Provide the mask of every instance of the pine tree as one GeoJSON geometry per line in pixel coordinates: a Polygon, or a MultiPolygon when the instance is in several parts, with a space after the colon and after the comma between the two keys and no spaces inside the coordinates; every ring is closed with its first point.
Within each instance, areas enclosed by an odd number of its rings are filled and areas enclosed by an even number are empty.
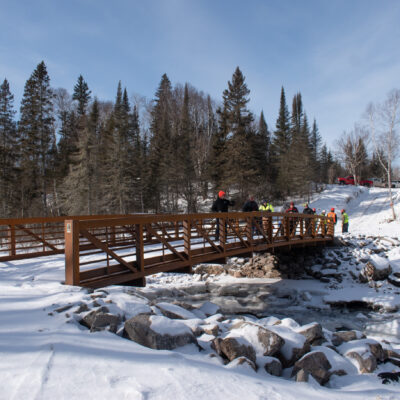
{"type": "Polygon", "coordinates": [[[14,97],[11,92],[7,79],[5,79],[0,87],[0,194],[1,204],[0,215],[4,218],[17,214],[17,188],[18,177],[17,173],[18,151],[18,142],[16,126],[14,118],[15,112],[13,106],[14,97]]]}
{"type": "Polygon", "coordinates": [[[54,137],[53,94],[50,84],[50,79],[44,62],[41,62],[34,71],[25,85],[23,98],[21,103],[19,128],[21,151],[21,182],[22,212],[25,217],[28,214],[47,215],[48,209],[47,199],[48,193],[48,178],[47,174],[50,166],[52,144],[54,137]]]}
{"type": "Polygon", "coordinates": [[[178,160],[179,182],[181,182],[182,192],[187,203],[187,213],[196,212],[195,183],[195,171],[193,163],[193,150],[191,136],[192,130],[189,109],[189,101],[188,86],[186,83],[184,91],[184,98],[182,107],[178,137],[178,160]]]}
{"type": "Polygon", "coordinates": [[[272,143],[272,162],[277,173],[275,180],[276,180],[276,185],[281,195],[288,195],[290,186],[289,167],[290,160],[289,157],[289,150],[291,143],[291,130],[290,117],[286,103],[284,88],[282,87],[281,92],[279,114],[277,119],[276,126],[272,143]]]}
{"type": "Polygon", "coordinates": [[[319,156],[320,152],[321,138],[317,125],[316,121],[314,118],[310,139],[310,159],[312,170],[312,178],[316,184],[319,180],[320,174],[320,160],[319,156]]]}
{"type": "Polygon", "coordinates": [[[232,81],[228,83],[228,89],[224,90],[223,95],[223,103],[227,118],[228,131],[227,142],[227,154],[228,158],[226,183],[228,186],[237,184],[241,193],[242,201],[247,196],[248,192],[257,182],[259,175],[255,167],[254,159],[252,153],[252,145],[254,141],[255,132],[252,125],[254,119],[253,115],[247,108],[247,104],[249,100],[248,96],[250,92],[245,82],[245,78],[239,68],[237,67],[232,77],[232,81]]]}
{"type": "Polygon", "coordinates": [[[83,78],[81,74],[78,78],[77,84],[74,87],[73,100],[75,100],[79,103],[77,108],[79,117],[80,116],[85,115],[88,104],[91,98],[91,92],[87,84],[83,78]]]}
{"type": "Polygon", "coordinates": [[[150,129],[152,134],[150,141],[149,158],[149,189],[152,200],[152,206],[158,213],[162,208],[162,199],[165,195],[165,208],[170,211],[173,207],[170,197],[171,191],[169,174],[174,163],[173,156],[176,150],[172,145],[172,94],[171,83],[167,75],[163,74],[159,87],[156,93],[155,103],[151,113],[151,125],[150,129]]]}

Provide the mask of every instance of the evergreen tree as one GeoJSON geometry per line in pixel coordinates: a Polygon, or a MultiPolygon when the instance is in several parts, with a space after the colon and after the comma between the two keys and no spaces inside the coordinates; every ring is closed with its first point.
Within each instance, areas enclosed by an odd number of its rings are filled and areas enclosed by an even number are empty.
{"type": "Polygon", "coordinates": [[[50,79],[44,62],[41,62],[34,71],[28,80],[25,85],[23,98],[21,103],[19,129],[21,150],[21,162],[20,166],[22,175],[21,182],[22,212],[25,217],[29,214],[42,215],[47,215],[48,209],[47,199],[48,193],[48,180],[47,172],[50,167],[52,145],[54,137],[53,94],[50,85],[50,79]]]}
{"type": "Polygon", "coordinates": [[[316,121],[314,118],[310,139],[310,159],[312,171],[312,178],[316,184],[319,181],[320,173],[319,174],[320,168],[320,160],[319,156],[320,152],[321,138],[317,125],[316,121]]]}
{"type": "Polygon", "coordinates": [[[83,78],[82,75],[80,75],[76,84],[74,87],[73,100],[76,100],[78,103],[77,112],[78,110],[78,115],[81,116],[86,114],[86,110],[91,97],[91,92],[89,89],[87,84],[83,78]]]}
{"type": "Polygon", "coordinates": [[[254,140],[255,132],[252,125],[254,119],[253,115],[247,108],[247,104],[249,100],[248,96],[250,92],[245,82],[245,78],[239,68],[237,67],[232,77],[232,81],[228,83],[228,89],[224,90],[223,97],[224,110],[226,114],[228,127],[227,146],[227,154],[228,160],[226,174],[226,184],[229,185],[237,184],[241,193],[242,201],[247,197],[249,189],[255,185],[259,176],[259,171],[257,171],[252,152],[254,140]]]}
{"type": "Polygon", "coordinates": [[[16,124],[14,118],[15,112],[13,106],[14,97],[11,92],[7,79],[5,79],[0,87],[0,194],[1,204],[0,215],[4,218],[17,214],[17,187],[18,177],[17,173],[18,151],[18,146],[16,124]]]}
{"type": "Polygon", "coordinates": [[[178,137],[178,158],[179,182],[181,182],[183,194],[187,203],[187,213],[196,212],[195,183],[195,171],[193,163],[193,152],[191,136],[192,130],[189,109],[189,101],[188,86],[186,83],[184,91],[184,97],[181,115],[178,137]]]}
{"type": "Polygon", "coordinates": [[[276,126],[272,143],[272,162],[277,173],[276,180],[276,185],[281,195],[285,195],[289,194],[290,177],[289,176],[289,150],[291,143],[291,130],[290,117],[286,102],[284,89],[282,86],[281,92],[279,114],[277,119],[276,126]]]}
{"type": "Polygon", "coordinates": [[[171,83],[167,75],[164,74],[159,85],[151,114],[151,125],[150,129],[152,134],[150,141],[149,158],[149,188],[152,201],[152,206],[156,212],[160,212],[162,205],[162,197],[165,196],[165,209],[170,210],[173,208],[170,197],[171,193],[171,184],[169,172],[170,172],[174,163],[173,154],[176,152],[172,145],[172,92],[171,83]]]}

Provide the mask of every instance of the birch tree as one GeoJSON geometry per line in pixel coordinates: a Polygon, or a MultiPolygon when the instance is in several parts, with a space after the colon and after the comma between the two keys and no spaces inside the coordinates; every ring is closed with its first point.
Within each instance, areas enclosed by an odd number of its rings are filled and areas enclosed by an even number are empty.
{"type": "Polygon", "coordinates": [[[400,89],[394,89],[389,92],[385,101],[381,104],[368,104],[366,113],[369,121],[369,125],[374,146],[377,155],[382,166],[386,172],[389,192],[389,198],[393,220],[397,219],[393,203],[392,188],[392,166],[393,162],[397,157],[399,153],[400,141],[399,135],[400,117],[400,89]]]}
{"type": "Polygon", "coordinates": [[[340,161],[343,163],[353,176],[355,185],[359,183],[359,175],[362,167],[365,163],[367,158],[366,145],[368,138],[368,133],[365,128],[359,125],[355,125],[354,130],[348,132],[344,132],[338,142],[338,149],[337,155],[340,161]]]}

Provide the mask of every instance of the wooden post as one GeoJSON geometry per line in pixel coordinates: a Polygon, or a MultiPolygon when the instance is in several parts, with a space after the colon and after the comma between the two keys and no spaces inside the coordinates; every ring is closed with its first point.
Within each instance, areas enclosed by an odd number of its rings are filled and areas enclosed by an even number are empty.
{"type": "Polygon", "coordinates": [[[314,239],[316,236],[316,217],[313,217],[311,223],[311,234],[314,239]]]}
{"type": "Polygon", "coordinates": [[[65,246],[65,283],[69,285],[79,285],[80,281],[79,254],[79,220],[65,220],[64,226],[65,246]]]}
{"type": "Polygon", "coordinates": [[[267,236],[269,240],[269,241],[272,245],[273,239],[273,227],[272,216],[269,216],[267,222],[267,236]]]}
{"type": "Polygon", "coordinates": [[[253,246],[253,218],[255,217],[249,217],[247,218],[246,219],[246,236],[248,243],[249,241],[250,246],[253,246]]]}
{"type": "Polygon", "coordinates": [[[140,272],[142,272],[144,277],[145,270],[144,272],[144,244],[143,225],[141,224],[136,224],[135,227],[135,232],[136,238],[135,236],[136,248],[136,257],[137,267],[140,272]]]}
{"type": "Polygon", "coordinates": [[[15,225],[9,225],[8,236],[9,234],[9,255],[11,256],[15,256],[16,254],[16,244],[15,229],[15,225]]]}
{"type": "Polygon", "coordinates": [[[188,268],[185,268],[186,272],[191,273],[192,273],[192,265],[191,244],[191,221],[189,220],[184,220],[183,223],[183,227],[184,247],[184,252],[189,262],[189,264],[188,268]]]}
{"type": "Polygon", "coordinates": [[[285,217],[284,226],[285,224],[286,240],[289,241],[290,239],[290,226],[289,217],[285,217]]]}
{"type": "Polygon", "coordinates": [[[221,218],[220,216],[219,221],[219,234],[220,246],[222,247],[224,254],[226,251],[226,241],[227,231],[226,222],[225,218],[221,218]]]}

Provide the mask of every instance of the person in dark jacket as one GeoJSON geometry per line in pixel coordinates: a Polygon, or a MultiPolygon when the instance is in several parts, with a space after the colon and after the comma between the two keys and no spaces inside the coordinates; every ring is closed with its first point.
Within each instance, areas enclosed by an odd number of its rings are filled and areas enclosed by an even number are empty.
{"type": "Polygon", "coordinates": [[[247,200],[243,206],[242,210],[243,212],[247,212],[258,211],[258,205],[253,196],[249,196],[248,200],[247,200]]]}
{"type": "MultiPolygon", "coordinates": [[[[226,199],[226,194],[223,190],[219,191],[217,199],[214,202],[211,209],[212,212],[228,212],[228,207],[234,205],[234,201],[233,201],[226,199]]],[[[220,227],[219,226],[219,218],[217,218],[216,221],[216,229],[215,240],[219,240],[220,227]]],[[[225,225],[225,231],[226,229],[226,223],[225,225]]]]}
{"type": "MultiPolygon", "coordinates": [[[[289,231],[289,236],[292,235],[292,234],[296,227],[297,219],[298,218],[289,218],[289,227],[290,233],[289,231]]],[[[298,210],[295,206],[293,202],[291,202],[289,208],[284,211],[287,213],[298,213],[298,210]]]]}
{"type": "MultiPolygon", "coordinates": [[[[256,201],[254,200],[254,196],[250,195],[248,199],[243,206],[242,209],[243,212],[249,212],[258,211],[258,205],[256,201]]],[[[252,230],[252,234],[255,235],[257,231],[256,226],[256,225],[253,218],[252,230]]]]}
{"type": "MultiPolygon", "coordinates": [[[[310,208],[308,204],[309,203],[306,203],[302,213],[304,214],[313,215],[314,213],[313,209],[310,208]]],[[[311,223],[311,219],[307,218],[305,220],[305,230],[306,234],[310,234],[311,233],[310,231],[311,223]]]]}

